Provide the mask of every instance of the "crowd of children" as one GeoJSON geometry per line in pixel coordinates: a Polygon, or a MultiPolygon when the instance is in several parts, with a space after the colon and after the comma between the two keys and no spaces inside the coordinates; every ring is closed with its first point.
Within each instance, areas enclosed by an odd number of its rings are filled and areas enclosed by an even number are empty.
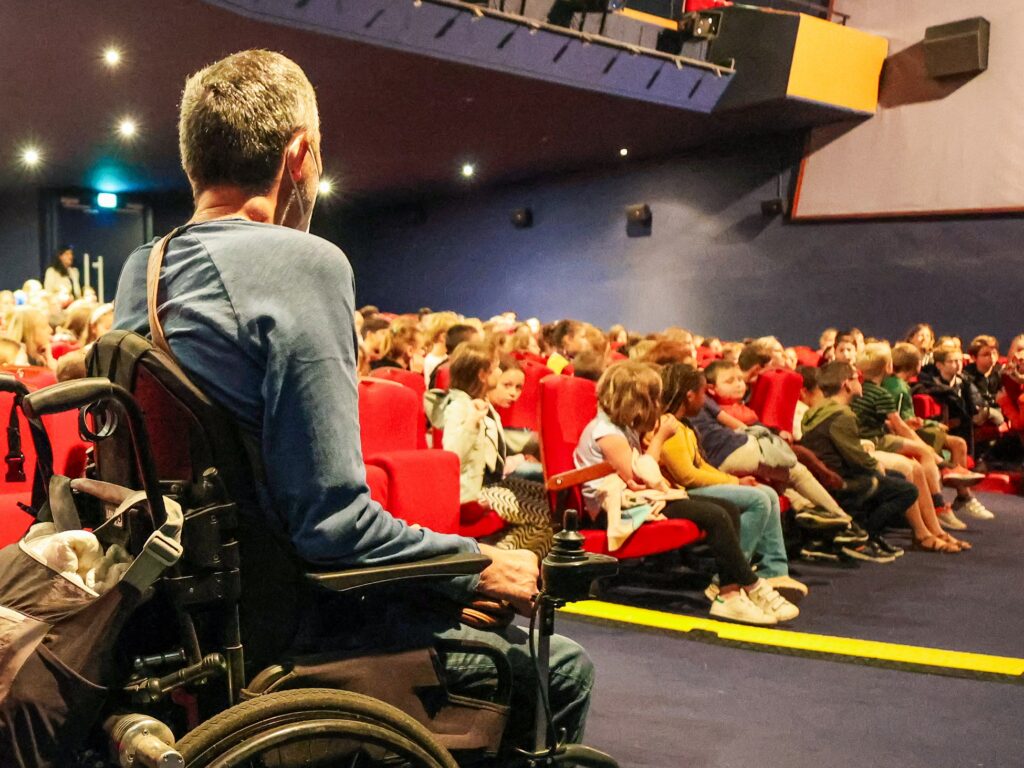
{"type": "Polygon", "coordinates": [[[703,530],[717,569],[706,591],[712,616],[768,626],[795,618],[808,587],[790,576],[787,543],[797,533],[803,558],[892,563],[905,552],[886,537],[891,528],[909,528],[911,549],[929,553],[958,554],[971,548],[970,542],[954,533],[994,516],[970,491],[985,476],[969,468],[973,463],[1020,465],[1024,427],[1024,335],[1014,340],[1004,360],[994,337],[978,336],[965,350],[957,337],[936,337],[929,326],[916,326],[897,344],[865,337],[859,330],[823,332],[818,350],[785,347],[773,337],[731,342],[697,336],[679,327],[640,337],[617,325],[606,333],[584,322],[565,320],[546,325],[506,314],[484,321],[428,311],[395,317],[368,306],[359,311],[362,373],[387,364],[422,372],[427,387],[435,387],[439,370],[448,368],[448,389],[428,394],[445,447],[459,454],[462,464],[462,499],[493,508],[508,524],[497,545],[527,547],[541,555],[550,542],[551,515],[539,476],[536,441],[506,435],[495,407],[509,407],[524,384],[519,360],[546,366],[553,373],[595,380],[599,412],[580,437],[574,458],[577,469],[607,463],[612,472],[582,487],[589,524],[607,526],[609,548],[616,549],[644,522],[662,519],[689,519],[703,530]],[[748,402],[759,377],[774,369],[791,369],[801,376],[800,398],[791,429],[767,428],[748,402]],[[922,419],[915,413],[914,395],[928,395],[934,416],[922,419]],[[783,515],[780,493],[792,511],[783,515]]]}

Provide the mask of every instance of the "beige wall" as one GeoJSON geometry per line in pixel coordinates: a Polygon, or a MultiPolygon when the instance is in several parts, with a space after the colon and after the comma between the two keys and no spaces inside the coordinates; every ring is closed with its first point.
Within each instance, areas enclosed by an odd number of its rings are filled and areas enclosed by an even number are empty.
{"type": "Polygon", "coordinates": [[[883,73],[878,114],[865,122],[818,128],[811,135],[794,213],[797,218],[847,216],[912,215],[1024,209],[1024,0],[843,0],[836,7],[851,15],[851,25],[890,39],[890,58],[883,73]],[[980,15],[991,21],[989,69],[974,78],[939,82],[926,77],[920,44],[926,27],[980,15]]]}

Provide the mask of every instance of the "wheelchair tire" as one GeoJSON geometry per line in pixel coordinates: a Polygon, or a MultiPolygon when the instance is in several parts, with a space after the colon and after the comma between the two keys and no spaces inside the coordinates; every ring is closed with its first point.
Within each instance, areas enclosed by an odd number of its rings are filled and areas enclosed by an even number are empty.
{"type": "Polygon", "coordinates": [[[457,768],[455,761],[422,724],[394,707],[365,695],[329,689],[299,689],[267,694],[236,705],[210,719],[185,735],[176,745],[187,768],[236,768],[243,766],[286,768],[295,765],[411,766],[417,768],[457,768]]]}

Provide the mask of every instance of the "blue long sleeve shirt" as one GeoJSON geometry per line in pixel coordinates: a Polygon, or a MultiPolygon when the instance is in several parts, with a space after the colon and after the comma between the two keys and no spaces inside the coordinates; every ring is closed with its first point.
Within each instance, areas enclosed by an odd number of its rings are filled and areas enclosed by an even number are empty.
{"type": "MultiPolygon", "coordinates": [[[[169,243],[161,273],[158,310],[167,340],[179,363],[200,388],[231,415],[243,429],[259,437],[267,482],[260,495],[268,523],[289,537],[301,559],[319,567],[353,567],[416,560],[447,553],[479,551],[474,540],[411,527],[391,515],[369,496],[359,438],[353,270],[342,251],[326,240],[288,228],[240,219],[221,219],[191,225],[169,243]]],[[[153,242],[136,249],[128,258],[118,283],[114,327],[144,334],[149,332],[146,296],[146,265],[153,242]]],[[[457,589],[473,590],[478,578],[459,579],[457,589]]]]}

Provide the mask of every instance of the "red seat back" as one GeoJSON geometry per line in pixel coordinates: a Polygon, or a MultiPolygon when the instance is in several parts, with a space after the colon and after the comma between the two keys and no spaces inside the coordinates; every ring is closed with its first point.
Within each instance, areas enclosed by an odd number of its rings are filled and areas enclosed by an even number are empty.
{"type": "Polygon", "coordinates": [[[933,419],[940,420],[943,416],[943,410],[940,404],[934,398],[929,395],[921,394],[913,395],[913,405],[916,416],[923,419],[933,419]]]}
{"type": "Polygon", "coordinates": [[[434,388],[446,391],[450,388],[450,369],[448,363],[443,363],[437,367],[434,388]]]}
{"type": "Polygon", "coordinates": [[[519,399],[508,408],[496,409],[504,427],[526,429],[538,431],[540,426],[539,417],[539,387],[540,381],[552,373],[547,367],[533,362],[524,361],[520,364],[524,374],[524,383],[522,393],[519,399]]]}
{"type": "Polygon", "coordinates": [[[398,450],[409,450],[418,448],[418,433],[423,415],[422,399],[409,388],[383,379],[361,379],[359,383],[359,414],[361,442],[364,460],[382,452],[398,450]]]}
{"type": "Polygon", "coordinates": [[[422,396],[426,390],[426,383],[422,374],[411,371],[403,368],[389,367],[376,368],[369,373],[371,377],[387,380],[400,384],[414,390],[418,395],[422,396]]]}
{"type": "Polygon", "coordinates": [[[710,348],[701,346],[702,347],[697,347],[697,367],[704,370],[713,360],[720,359],[721,355],[713,352],[710,348]]]}
{"type": "Polygon", "coordinates": [[[793,348],[796,353],[798,364],[802,366],[818,367],[821,360],[821,356],[817,351],[805,346],[797,346],[793,348]]]}
{"type": "Polygon", "coordinates": [[[390,367],[385,367],[372,370],[369,376],[385,380],[392,381],[408,388],[416,394],[420,405],[420,417],[417,422],[417,448],[426,448],[426,420],[423,408],[423,396],[426,391],[426,384],[423,375],[406,369],[390,367]]]}
{"type": "Polygon", "coordinates": [[[573,469],[573,454],[583,430],[597,414],[596,382],[580,378],[551,375],[544,378],[539,385],[540,438],[542,460],[545,478],[573,469]]]}
{"type": "Polygon", "coordinates": [[[793,429],[795,410],[803,383],[801,375],[789,369],[769,369],[762,372],[754,383],[748,405],[758,414],[759,421],[771,429],[789,432],[793,429]]]}
{"type": "MultiPolygon", "coordinates": [[[[25,481],[6,481],[6,464],[0,462],[0,546],[17,541],[27,529],[33,518],[18,507],[18,502],[30,504],[36,468],[36,455],[27,420],[19,410],[18,419],[22,452],[25,458],[23,466],[25,481]]],[[[77,477],[84,473],[87,444],[78,437],[78,415],[76,410],[43,417],[43,422],[51,443],[54,473],[77,477]]],[[[32,391],[51,385],[56,381],[53,372],[46,368],[2,366],[0,372],[12,375],[21,381],[32,391]]],[[[13,393],[0,392],[0,459],[8,453],[8,445],[6,431],[13,401],[13,393]]]]}

